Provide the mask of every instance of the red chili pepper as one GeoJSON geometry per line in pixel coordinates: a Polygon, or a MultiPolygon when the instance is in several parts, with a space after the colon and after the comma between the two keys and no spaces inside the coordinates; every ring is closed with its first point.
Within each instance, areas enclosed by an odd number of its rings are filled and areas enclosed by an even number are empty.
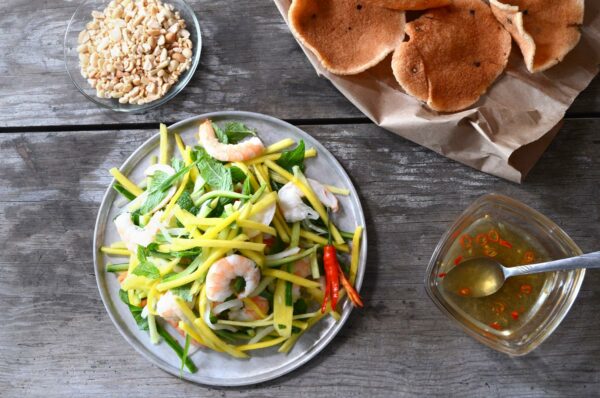
{"type": "Polygon", "coordinates": [[[459,256],[461,255],[457,256],[454,260],[454,265],[456,266],[460,264],[463,259],[463,256],[459,256]]]}
{"type": "Polygon", "coordinates": [[[492,242],[498,242],[500,238],[499,233],[494,229],[493,229],[489,231],[487,235],[488,239],[492,242]]]}
{"type": "Polygon", "coordinates": [[[513,311],[512,310],[511,315],[514,320],[517,320],[519,317],[519,313],[517,311],[513,311]]]}
{"type": "Polygon", "coordinates": [[[531,294],[532,290],[532,286],[529,284],[523,284],[522,286],[521,284],[520,291],[523,293],[527,295],[531,294]]]}
{"type": "Polygon", "coordinates": [[[447,274],[443,272],[441,273],[439,273],[438,276],[440,278],[444,278],[447,274]]]}
{"type": "Polygon", "coordinates": [[[472,238],[467,234],[463,235],[462,235],[459,241],[460,245],[465,249],[467,249],[471,248],[472,244],[472,238]]]}
{"type": "Polygon", "coordinates": [[[339,296],[339,271],[340,267],[337,258],[335,246],[329,244],[324,247],[323,263],[326,279],[326,287],[325,298],[322,307],[322,313],[324,313],[327,300],[329,295],[331,300],[331,308],[335,310],[339,296]]]}
{"type": "Polygon", "coordinates": [[[502,327],[501,326],[498,322],[493,322],[489,325],[493,328],[497,330],[501,330],[502,327]]]}
{"type": "Polygon", "coordinates": [[[509,248],[509,249],[513,247],[511,243],[505,240],[501,239],[499,241],[499,245],[509,248]]]}
{"type": "Polygon", "coordinates": [[[352,286],[345,276],[343,271],[339,265],[338,263],[340,280],[343,286],[346,290],[350,299],[355,306],[362,308],[363,304],[362,300],[359,295],[356,291],[352,286]]]}
{"type": "Polygon", "coordinates": [[[471,294],[471,290],[467,287],[466,287],[459,289],[459,295],[464,296],[469,296],[471,294]]]}

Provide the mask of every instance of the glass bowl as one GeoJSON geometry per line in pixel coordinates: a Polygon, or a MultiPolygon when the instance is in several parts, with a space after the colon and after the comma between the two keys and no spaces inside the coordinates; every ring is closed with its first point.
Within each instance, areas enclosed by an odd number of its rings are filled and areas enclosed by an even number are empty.
{"type": "Polygon", "coordinates": [[[512,278],[510,279],[533,277],[503,287],[500,292],[485,298],[473,298],[463,297],[457,292],[446,292],[443,287],[443,278],[448,271],[471,257],[486,255],[499,258],[514,259],[516,265],[533,262],[540,262],[580,255],[581,251],[568,235],[549,219],[536,211],[521,203],[501,195],[491,194],[479,198],[465,211],[440,240],[429,263],[425,284],[427,292],[439,309],[478,341],[496,350],[515,356],[527,354],[548,338],[567,314],[578,293],[585,274],[585,270],[564,271],[512,278]]]}
{"type": "Polygon", "coordinates": [[[91,12],[95,10],[101,11],[109,4],[111,0],[85,0],[77,8],[68,25],[64,40],[64,58],[67,71],[73,83],[85,97],[98,105],[115,111],[140,113],[159,106],[167,102],[176,96],[188,83],[194,74],[199,63],[202,44],[200,26],[195,14],[191,7],[184,0],[166,0],[162,2],[173,5],[175,11],[179,11],[181,17],[186,23],[186,28],[189,32],[193,47],[192,61],[189,69],[180,76],[178,80],[163,97],[148,103],[139,105],[135,104],[120,104],[117,99],[96,97],[96,92],[82,75],[80,71],[79,56],[77,49],[78,45],[78,36],[88,22],[92,20],[91,12]]]}

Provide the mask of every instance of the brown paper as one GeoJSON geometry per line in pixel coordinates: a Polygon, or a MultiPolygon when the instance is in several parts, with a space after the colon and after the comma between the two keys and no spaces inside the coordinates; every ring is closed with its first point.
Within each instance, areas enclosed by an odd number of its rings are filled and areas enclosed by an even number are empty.
{"type": "MultiPolygon", "coordinates": [[[[450,158],[485,172],[520,183],[541,156],[560,128],[562,119],[575,98],[587,87],[597,73],[600,60],[600,0],[587,0],[586,4],[585,17],[581,40],[577,47],[558,65],[543,73],[531,74],[526,70],[520,51],[514,43],[507,70],[472,108],[457,113],[443,114],[431,110],[414,98],[404,93],[394,79],[391,69],[391,55],[374,68],[355,76],[339,76],[330,73],[323,68],[313,53],[300,44],[318,75],[325,77],[358,108],[376,124],[392,132],[450,158]]],[[[287,24],[287,12],[291,3],[287,0],[274,0],[287,24]]]]}

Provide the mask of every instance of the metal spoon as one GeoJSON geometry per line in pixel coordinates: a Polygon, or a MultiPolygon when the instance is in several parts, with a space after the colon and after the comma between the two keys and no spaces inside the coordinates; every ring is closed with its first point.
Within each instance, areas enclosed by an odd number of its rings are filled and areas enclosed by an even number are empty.
{"type": "Polygon", "coordinates": [[[492,258],[484,257],[470,259],[456,266],[447,273],[443,280],[442,285],[444,290],[465,296],[477,298],[492,295],[500,289],[508,278],[516,276],[547,272],[563,270],[569,270],[585,268],[600,268],[600,251],[579,256],[541,263],[518,266],[507,268],[492,258]]]}

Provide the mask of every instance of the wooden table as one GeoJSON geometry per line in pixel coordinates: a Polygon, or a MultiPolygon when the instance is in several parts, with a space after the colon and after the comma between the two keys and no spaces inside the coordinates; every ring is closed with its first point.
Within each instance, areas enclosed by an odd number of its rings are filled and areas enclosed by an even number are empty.
{"type": "Polygon", "coordinates": [[[66,74],[62,59],[62,35],[77,3],[65,0],[43,1],[9,0],[0,3],[0,184],[0,307],[5,314],[0,329],[0,397],[81,396],[116,397],[143,396],[306,396],[385,397],[409,395],[422,396],[597,396],[600,383],[600,316],[600,272],[589,272],[576,304],[556,332],[537,350],[523,358],[510,358],[486,348],[463,333],[432,305],[423,288],[426,264],[442,232],[476,197],[491,192],[503,193],[527,203],[555,220],[586,252],[600,248],[600,137],[600,81],[596,80],[573,104],[561,133],[522,186],[471,170],[374,126],[326,81],[316,77],[271,1],[190,1],[200,18],[205,42],[199,71],[186,90],[161,109],[142,115],[124,115],[101,110],[78,93],[66,74]],[[92,231],[101,196],[111,179],[106,170],[122,163],[134,148],[155,132],[159,121],[170,123],[196,114],[225,109],[252,110],[289,120],[320,140],[343,164],[358,188],[368,221],[369,259],[363,292],[367,309],[354,312],[339,336],[314,360],[286,377],[251,388],[217,390],[186,383],[148,364],[120,336],[108,318],[97,291],[92,264],[92,231]]]}

